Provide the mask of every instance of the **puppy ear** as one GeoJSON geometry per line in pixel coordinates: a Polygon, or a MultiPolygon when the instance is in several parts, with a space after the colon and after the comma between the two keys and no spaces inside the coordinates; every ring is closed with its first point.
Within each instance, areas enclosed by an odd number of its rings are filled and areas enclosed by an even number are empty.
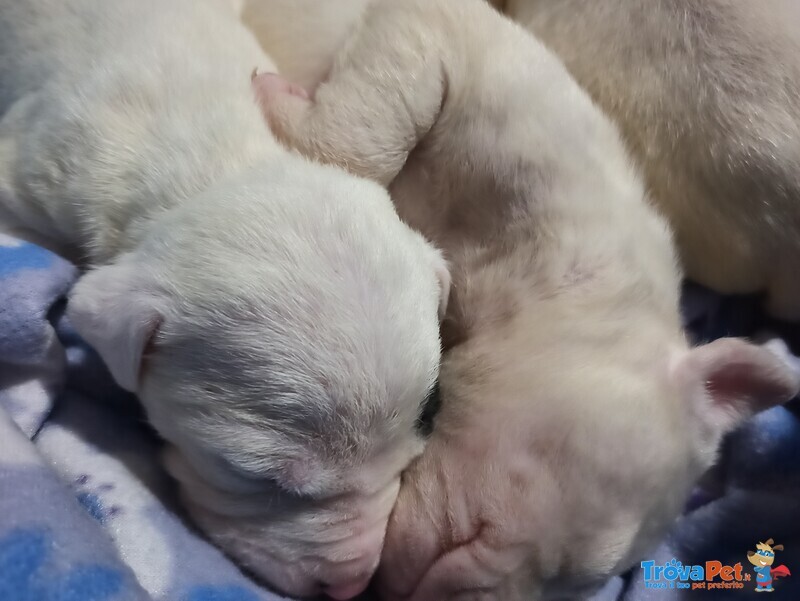
{"type": "Polygon", "coordinates": [[[774,552],[775,551],[780,551],[784,550],[784,546],[781,544],[777,544],[779,545],[771,545],[774,552]]]}
{"type": "Polygon", "coordinates": [[[451,286],[451,275],[446,261],[439,250],[434,250],[434,271],[438,281],[439,287],[439,305],[438,314],[440,320],[444,319],[447,310],[451,286]]]}
{"type": "Polygon", "coordinates": [[[714,432],[723,434],[731,431],[753,414],[790,400],[797,394],[800,384],[797,374],[777,353],[768,348],[748,343],[741,339],[723,338],[691,350],[681,360],[677,368],[679,376],[687,387],[697,418],[710,427],[714,432]]]}
{"type": "Polygon", "coordinates": [[[76,330],[101,356],[117,383],[127,391],[137,392],[142,355],[161,322],[163,313],[158,306],[164,302],[147,290],[147,284],[141,270],[129,262],[115,264],[98,268],[81,278],[70,294],[67,313],[71,323],[76,330]]]}

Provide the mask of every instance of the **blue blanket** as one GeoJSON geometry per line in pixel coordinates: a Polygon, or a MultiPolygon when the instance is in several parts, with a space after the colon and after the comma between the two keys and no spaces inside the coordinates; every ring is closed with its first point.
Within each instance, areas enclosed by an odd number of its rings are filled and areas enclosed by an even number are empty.
{"type": "MultiPolygon", "coordinates": [[[[115,386],[96,355],[80,341],[63,316],[64,296],[78,274],[74,266],[41,248],[0,235],[0,601],[111,601],[134,600],[195,601],[276,601],[279,597],[256,585],[186,523],[176,503],[172,486],[157,462],[158,440],[146,425],[135,400],[115,386]]],[[[727,440],[719,466],[702,482],[683,516],[660,548],[647,559],[655,566],[704,565],[711,560],[734,566],[739,562],[751,580],[741,582],[744,588],[691,591],[680,587],[680,579],[653,581],[642,568],[610,582],[596,601],[624,601],[743,598],[754,593],[755,579],[746,552],[770,537],[784,546],[774,565],[786,564],[796,574],[776,581],[773,600],[800,600],[800,409],[792,404],[761,414],[727,440]]],[[[776,329],[787,339],[800,341],[797,331],[763,319],[755,299],[724,299],[691,286],[685,293],[687,324],[700,340],[776,329]]]]}

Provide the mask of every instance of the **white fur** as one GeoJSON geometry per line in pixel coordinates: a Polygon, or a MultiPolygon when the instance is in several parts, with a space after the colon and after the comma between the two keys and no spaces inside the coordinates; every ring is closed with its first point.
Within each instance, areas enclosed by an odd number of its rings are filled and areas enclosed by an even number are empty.
{"type": "Polygon", "coordinates": [[[531,29],[563,59],[568,69],[620,126],[628,147],[644,171],[654,202],[671,222],[682,259],[690,277],[723,293],[767,292],[768,309],[777,317],[800,320],[800,278],[796,277],[800,254],[800,97],[800,5],[794,0],[756,2],[675,0],[667,3],[644,0],[507,0],[508,14],[531,29]]]}
{"type": "Polygon", "coordinates": [[[241,0],[244,4],[242,11],[242,20],[253,32],[278,67],[279,72],[294,82],[311,90],[322,81],[328,73],[331,59],[350,34],[370,0],[241,0]]]}
{"type": "Polygon", "coordinates": [[[647,204],[644,188],[629,161],[617,132],[561,65],[538,41],[478,0],[379,0],[372,6],[312,100],[284,93],[289,88],[271,75],[253,81],[272,129],[289,145],[388,185],[400,215],[442,247],[452,266],[453,288],[443,333],[447,350],[440,373],[442,408],[423,456],[407,472],[388,532],[379,579],[386,598],[418,601],[576,599],[597,588],[607,577],[627,569],[658,541],[680,510],[692,482],[713,462],[721,436],[754,412],[790,398],[798,389],[798,379],[772,351],[731,338],[690,350],[682,330],[678,306],[680,276],[667,226],[647,204]]]}
{"type": "Polygon", "coordinates": [[[139,394],[151,421],[170,445],[168,464],[181,482],[184,499],[208,534],[249,568],[289,594],[312,595],[327,589],[340,595],[367,580],[376,565],[400,472],[423,447],[414,427],[420,407],[437,374],[440,353],[437,312],[447,296],[447,270],[439,253],[399,220],[385,189],[336,169],[314,164],[283,149],[268,131],[252,94],[251,69],[275,67],[240,23],[229,2],[213,0],[0,0],[0,217],[3,227],[67,250],[90,268],[71,294],[68,314],[80,333],[99,350],[119,384],[139,394]]]}

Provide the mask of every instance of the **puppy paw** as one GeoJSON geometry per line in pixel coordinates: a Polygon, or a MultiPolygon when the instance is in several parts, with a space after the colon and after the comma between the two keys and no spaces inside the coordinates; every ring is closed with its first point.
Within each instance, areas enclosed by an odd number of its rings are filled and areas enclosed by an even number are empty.
{"type": "Polygon", "coordinates": [[[251,74],[251,81],[257,97],[262,104],[282,94],[287,94],[301,98],[305,100],[309,100],[309,93],[301,86],[289,81],[285,78],[275,73],[263,73],[259,74],[256,67],[251,74]]]}
{"type": "Polygon", "coordinates": [[[302,87],[275,73],[259,73],[255,68],[251,75],[251,83],[259,106],[270,125],[274,125],[278,121],[285,110],[286,106],[296,100],[306,103],[310,100],[308,92],[302,87]]]}
{"type": "Polygon", "coordinates": [[[255,95],[257,103],[268,125],[274,134],[283,142],[291,147],[295,146],[295,140],[292,134],[294,127],[301,121],[303,112],[310,103],[310,96],[304,88],[275,73],[259,73],[255,69],[251,76],[251,82],[255,95]]]}

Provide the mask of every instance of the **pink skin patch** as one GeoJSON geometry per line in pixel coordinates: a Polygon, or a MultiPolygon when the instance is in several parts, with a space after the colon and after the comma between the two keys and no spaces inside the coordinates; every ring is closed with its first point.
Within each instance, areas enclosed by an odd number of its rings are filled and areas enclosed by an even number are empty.
{"type": "Polygon", "coordinates": [[[251,76],[252,85],[260,102],[264,103],[269,101],[269,99],[279,94],[286,94],[295,96],[306,100],[310,99],[309,93],[301,86],[291,82],[276,73],[259,73],[255,69],[251,76]]]}
{"type": "Polygon", "coordinates": [[[327,588],[324,593],[332,599],[336,601],[348,601],[356,597],[362,593],[367,589],[369,583],[369,579],[365,579],[365,580],[346,585],[327,588]]]}

